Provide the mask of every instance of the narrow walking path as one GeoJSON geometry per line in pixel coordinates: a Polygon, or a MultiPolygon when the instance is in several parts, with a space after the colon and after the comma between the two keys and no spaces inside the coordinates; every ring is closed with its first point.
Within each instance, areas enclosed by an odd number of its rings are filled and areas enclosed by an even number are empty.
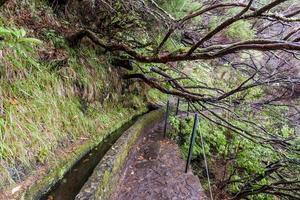
{"type": "Polygon", "coordinates": [[[207,198],[203,191],[200,183],[198,177],[194,176],[192,172],[184,173],[185,166],[185,162],[182,158],[178,146],[173,141],[163,138],[163,123],[158,123],[149,130],[144,132],[139,140],[135,145],[122,172],[122,177],[113,196],[112,200],[203,200],[207,198]]]}

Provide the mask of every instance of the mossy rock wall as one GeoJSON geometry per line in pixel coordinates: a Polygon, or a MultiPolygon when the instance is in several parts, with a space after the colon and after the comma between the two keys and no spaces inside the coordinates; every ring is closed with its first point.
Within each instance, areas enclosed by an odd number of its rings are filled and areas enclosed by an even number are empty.
{"type": "Polygon", "coordinates": [[[49,191],[51,187],[63,178],[64,174],[70,170],[72,166],[92,149],[97,146],[101,143],[104,142],[107,137],[115,131],[120,128],[125,124],[132,120],[135,117],[145,112],[145,109],[141,109],[127,118],[125,118],[110,128],[107,129],[98,134],[98,137],[91,140],[87,142],[75,151],[68,155],[67,159],[65,157],[58,161],[59,163],[56,168],[51,170],[44,178],[37,182],[28,189],[23,195],[20,199],[27,200],[36,200],[40,198],[44,194],[49,191]]]}

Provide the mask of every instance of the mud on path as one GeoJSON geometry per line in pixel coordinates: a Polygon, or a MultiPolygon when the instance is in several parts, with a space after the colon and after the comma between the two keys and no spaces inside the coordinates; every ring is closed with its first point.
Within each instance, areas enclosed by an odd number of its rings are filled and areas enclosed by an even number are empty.
{"type": "Polygon", "coordinates": [[[198,178],[190,172],[184,174],[185,162],[182,158],[178,147],[173,141],[163,138],[163,122],[157,124],[149,130],[143,133],[133,148],[130,154],[127,162],[122,172],[121,178],[116,190],[111,199],[114,200],[201,200],[207,199],[202,188],[198,178]]]}

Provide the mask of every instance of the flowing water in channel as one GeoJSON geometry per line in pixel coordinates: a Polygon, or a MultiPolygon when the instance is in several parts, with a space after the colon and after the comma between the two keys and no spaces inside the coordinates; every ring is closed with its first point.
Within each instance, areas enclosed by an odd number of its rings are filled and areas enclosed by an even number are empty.
{"type": "Polygon", "coordinates": [[[94,169],[106,153],[121,135],[125,131],[135,122],[136,122],[140,115],[135,117],[130,121],[125,124],[120,128],[111,134],[98,145],[79,160],[64,176],[64,178],[54,185],[49,192],[43,195],[39,200],[73,200],[79,192],[92,173],[94,169]]]}

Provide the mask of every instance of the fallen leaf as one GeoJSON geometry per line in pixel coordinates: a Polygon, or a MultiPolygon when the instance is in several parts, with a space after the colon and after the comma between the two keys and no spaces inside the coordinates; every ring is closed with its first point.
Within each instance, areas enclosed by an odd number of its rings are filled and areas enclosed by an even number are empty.
{"type": "Polygon", "coordinates": [[[21,186],[16,186],[18,187],[13,188],[11,192],[13,194],[14,194],[20,190],[21,188],[21,186]]]}

